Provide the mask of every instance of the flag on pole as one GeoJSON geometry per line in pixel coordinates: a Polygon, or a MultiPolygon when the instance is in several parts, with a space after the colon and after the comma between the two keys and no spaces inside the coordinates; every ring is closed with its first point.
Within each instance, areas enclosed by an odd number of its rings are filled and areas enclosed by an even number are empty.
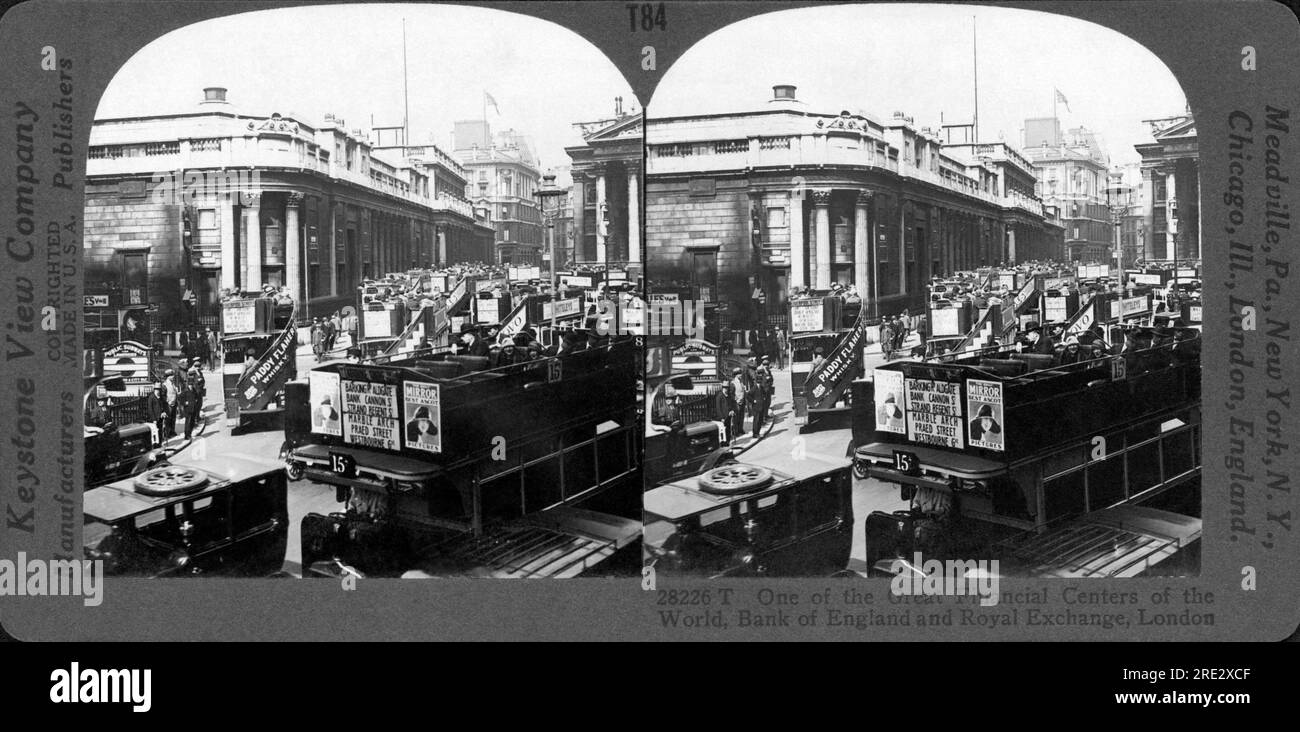
{"type": "Polygon", "coordinates": [[[484,99],[485,107],[490,104],[497,112],[500,115],[500,111],[496,101],[490,94],[484,91],[484,99]]]}
{"type": "Polygon", "coordinates": [[[1068,101],[1064,95],[1057,88],[1055,91],[1056,101],[1063,104],[1067,107],[1067,111],[1070,111],[1068,101]]]}

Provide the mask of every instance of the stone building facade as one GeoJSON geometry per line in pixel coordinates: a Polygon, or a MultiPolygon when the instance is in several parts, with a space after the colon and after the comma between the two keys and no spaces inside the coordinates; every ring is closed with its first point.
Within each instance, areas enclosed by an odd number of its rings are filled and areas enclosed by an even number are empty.
{"type": "Polygon", "coordinates": [[[1142,158],[1142,173],[1145,187],[1149,194],[1143,214],[1146,237],[1144,252],[1146,260],[1200,260],[1201,254],[1199,203],[1199,155],[1195,122],[1189,113],[1167,118],[1148,121],[1152,132],[1153,142],[1134,146],[1142,158]]]}
{"type": "Polygon", "coordinates": [[[983,265],[1053,257],[1060,249],[1060,229],[1047,222],[1041,202],[1033,195],[1035,180],[1030,162],[1004,143],[944,145],[935,131],[919,129],[901,113],[884,122],[862,114],[812,112],[796,99],[794,86],[776,86],[773,99],[762,109],[721,114],[647,120],[646,241],[648,279],[652,290],[671,290],[702,301],[728,304],[733,323],[758,322],[761,309],[770,315],[784,313],[790,290],[797,288],[827,289],[835,283],[853,284],[869,305],[884,313],[921,306],[931,277],[983,265]]]}
{"type": "Polygon", "coordinates": [[[440,191],[437,181],[454,174],[441,159],[390,161],[376,155],[359,131],[347,132],[342,121],[330,118],[315,128],[291,117],[239,114],[226,102],[224,88],[209,88],[201,108],[194,113],[96,120],[91,134],[86,184],[86,293],[104,318],[112,311],[147,309],[155,328],[166,333],[198,324],[215,325],[222,290],[257,291],[264,285],[287,286],[308,311],[323,312],[355,302],[356,288],[363,278],[417,266],[439,265],[491,256],[491,229],[476,217],[460,186],[440,191]]]}
{"type": "Polygon", "coordinates": [[[620,106],[615,118],[578,125],[583,135],[583,145],[565,148],[571,160],[571,203],[573,234],[573,263],[577,265],[602,265],[639,272],[642,259],[641,223],[642,157],[643,118],[638,114],[623,114],[620,106]]]}

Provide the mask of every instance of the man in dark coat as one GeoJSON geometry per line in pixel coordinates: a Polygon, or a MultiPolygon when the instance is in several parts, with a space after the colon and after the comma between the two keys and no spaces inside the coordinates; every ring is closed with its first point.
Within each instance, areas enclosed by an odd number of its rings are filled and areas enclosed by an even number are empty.
{"type": "Polygon", "coordinates": [[[464,355],[487,357],[490,352],[490,347],[484,340],[479,337],[477,332],[473,325],[467,323],[461,326],[460,347],[459,352],[464,355]]]}
{"type": "Polygon", "coordinates": [[[759,436],[760,430],[766,421],[771,404],[774,387],[774,379],[771,372],[770,363],[770,357],[764,356],[759,366],[754,372],[753,383],[754,398],[753,405],[753,416],[752,435],[756,440],[759,436]]]}
{"type": "Polygon", "coordinates": [[[160,381],[154,383],[153,389],[146,399],[146,418],[157,427],[159,442],[164,442],[168,439],[167,428],[169,417],[167,402],[164,383],[160,381]]]}

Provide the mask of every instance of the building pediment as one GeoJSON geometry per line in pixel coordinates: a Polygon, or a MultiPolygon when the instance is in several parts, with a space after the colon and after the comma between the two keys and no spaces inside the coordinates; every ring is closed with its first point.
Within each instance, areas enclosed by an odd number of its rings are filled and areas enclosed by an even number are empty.
{"type": "Polygon", "coordinates": [[[1147,120],[1147,124],[1150,125],[1152,135],[1157,141],[1175,137],[1196,137],[1196,131],[1194,119],[1188,115],[1181,116],[1154,120],[1147,120]]]}
{"type": "Polygon", "coordinates": [[[640,139],[643,135],[643,123],[641,115],[633,115],[611,122],[597,123],[590,126],[583,126],[582,130],[584,141],[589,144],[596,144],[609,141],[625,141],[631,139],[640,139]]]}

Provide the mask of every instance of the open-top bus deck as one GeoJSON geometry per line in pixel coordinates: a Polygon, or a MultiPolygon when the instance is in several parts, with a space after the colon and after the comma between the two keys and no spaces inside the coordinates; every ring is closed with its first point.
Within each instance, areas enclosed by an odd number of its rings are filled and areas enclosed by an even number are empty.
{"type": "Polygon", "coordinates": [[[1162,332],[1160,344],[1116,354],[1096,352],[1064,365],[1056,357],[1005,349],[933,361],[884,365],[854,385],[854,474],[896,485],[912,506],[905,516],[874,516],[865,521],[868,545],[909,553],[920,544],[931,554],[956,553],[984,557],[1001,552],[1008,562],[1032,574],[1094,576],[1141,565],[1144,572],[1199,537],[1200,415],[1200,343],[1197,329],[1183,328],[1162,332]],[[1113,538],[1111,550],[1128,545],[1133,553],[1100,569],[1065,551],[1088,532],[1113,538]],[[1129,521],[1123,531],[1150,540],[1130,543],[1107,518],[1145,507],[1144,520],[1129,521]],[[1153,521],[1154,502],[1172,503],[1167,520],[1153,521]],[[1166,549],[1153,553],[1142,549],[1164,541],[1166,549]],[[904,537],[872,535],[893,532],[899,526],[904,537]]]}
{"type": "Polygon", "coordinates": [[[287,430],[289,475],[335,485],[343,511],[329,516],[309,515],[303,522],[304,569],[333,558],[366,574],[399,574],[436,568],[439,574],[485,574],[491,576],[563,576],[579,565],[584,571],[617,552],[640,553],[640,484],[635,389],[639,353],[633,338],[615,338],[606,343],[559,355],[488,369],[488,358],[424,352],[383,364],[332,364],[309,372],[307,383],[289,384],[287,430]],[[572,560],[541,562],[558,551],[572,560]],[[564,551],[561,536],[578,541],[564,551]]]}

